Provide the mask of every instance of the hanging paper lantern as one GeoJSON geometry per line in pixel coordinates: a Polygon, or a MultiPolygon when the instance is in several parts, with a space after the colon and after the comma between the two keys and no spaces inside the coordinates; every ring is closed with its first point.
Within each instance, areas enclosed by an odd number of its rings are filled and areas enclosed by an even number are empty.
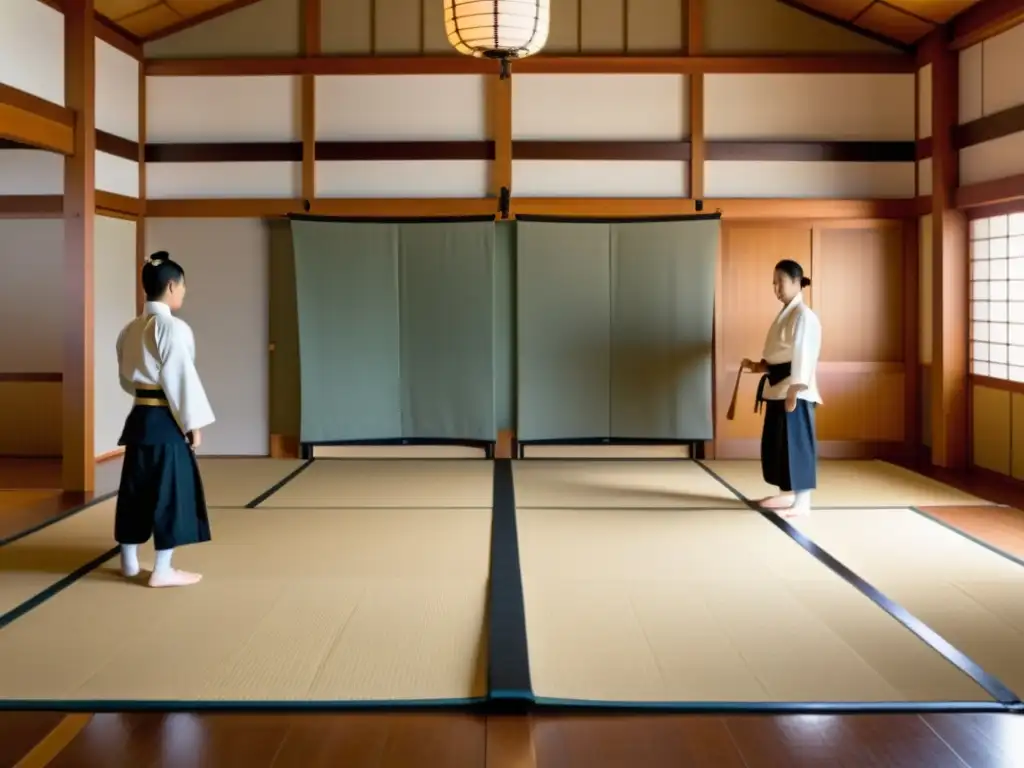
{"type": "Polygon", "coordinates": [[[505,65],[510,60],[529,56],[540,51],[546,43],[550,22],[550,0],[444,0],[445,25],[448,42],[461,54],[501,60],[505,65]]]}

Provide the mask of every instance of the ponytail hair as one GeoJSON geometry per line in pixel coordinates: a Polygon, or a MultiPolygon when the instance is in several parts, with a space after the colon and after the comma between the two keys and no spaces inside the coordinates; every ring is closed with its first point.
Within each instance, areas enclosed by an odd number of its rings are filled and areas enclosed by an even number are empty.
{"type": "Polygon", "coordinates": [[[797,261],[787,259],[779,262],[775,265],[775,271],[779,271],[784,273],[791,279],[799,282],[801,288],[805,288],[811,285],[811,279],[805,276],[802,266],[797,261]]]}
{"type": "Polygon", "coordinates": [[[177,263],[170,259],[169,253],[165,251],[159,251],[148,257],[143,267],[141,276],[142,284],[147,301],[155,301],[160,299],[165,293],[169,284],[182,282],[185,276],[184,269],[177,263]]]}

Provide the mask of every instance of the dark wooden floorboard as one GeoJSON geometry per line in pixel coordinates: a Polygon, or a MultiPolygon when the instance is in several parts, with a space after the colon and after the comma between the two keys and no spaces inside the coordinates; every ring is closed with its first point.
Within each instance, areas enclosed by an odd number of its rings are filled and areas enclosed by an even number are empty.
{"type": "Polygon", "coordinates": [[[250,768],[406,768],[413,766],[433,766],[449,768],[484,768],[485,719],[454,715],[255,715],[130,714],[124,715],[98,715],[51,764],[51,768],[221,768],[234,765],[250,768]]]}
{"type": "Polygon", "coordinates": [[[922,511],[976,538],[1024,560],[1024,512],[1014,508],[985,506],[965,506],[963,507],[921,507],[922,511]]]}
{"type": "Polygon", "coordinates": [[[537,768],[748,768],[722,717],[699,716],[585,716],[581,717],[567,716],[550,717],[534,716],[533,732],[537,768]]]}
{"type": "Polygon", "coordinates": [[[822,768],[828,765],[843,768],[965,768],[965,764],[942,739],[916,715],[865,715],[861,716],[789,716],[774,718],[748,717],[729,717],[726,722],[749,768],[822,768]]]}
{"type": "Polygon", "coordinates": [[[1024,715],[931,714],[923,717],[923,721],[972,768],[1024,768],[1024,715]]]}
{"type": "Polygon", "coordinates": [[[0,713],[0,767],[5,768],[15,765],[62,720],[62,715],[58,713],[27,713],[13,712],[11,713],[0,713]]]}

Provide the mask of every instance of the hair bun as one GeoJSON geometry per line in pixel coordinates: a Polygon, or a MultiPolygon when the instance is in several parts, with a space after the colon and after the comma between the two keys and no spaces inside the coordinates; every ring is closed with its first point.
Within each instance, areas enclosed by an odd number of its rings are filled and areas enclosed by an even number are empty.
{"type": "Polygon", "coordinates": [[[158,266],[165,261],[169,260],[169,253],[166,251],[160,251],[152,254],[147,258],[146,263],[154,266],[158,266]]]}
{"type": "Polygon", "coordinates": [[[805,276],[801,278],[801,287],[807,287],[811,285],[811,279],[805,276]]]}

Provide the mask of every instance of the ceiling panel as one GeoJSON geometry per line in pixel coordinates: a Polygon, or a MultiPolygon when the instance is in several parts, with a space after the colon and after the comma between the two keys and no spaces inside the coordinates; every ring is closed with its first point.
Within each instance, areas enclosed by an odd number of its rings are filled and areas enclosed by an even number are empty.
{"type": "Polygon", "coordinates": [[[176,29],[190,21],[201,22],[221,12],[228,12],[248,4],[255,0],[95,0],[95,11],[131,34],[144,39],[157,35],[172,28],[176,29]]]}
{"type": "Polygon", "coordinates": [[[980,0],[778,0],[781,2],[819,17],[833,20],[848,28],[858,30],[876,38],[882,38],[894,44],[909,46],[917,43],[939,25],[946,23],[959,13],[976,4],[980,0]]]}

